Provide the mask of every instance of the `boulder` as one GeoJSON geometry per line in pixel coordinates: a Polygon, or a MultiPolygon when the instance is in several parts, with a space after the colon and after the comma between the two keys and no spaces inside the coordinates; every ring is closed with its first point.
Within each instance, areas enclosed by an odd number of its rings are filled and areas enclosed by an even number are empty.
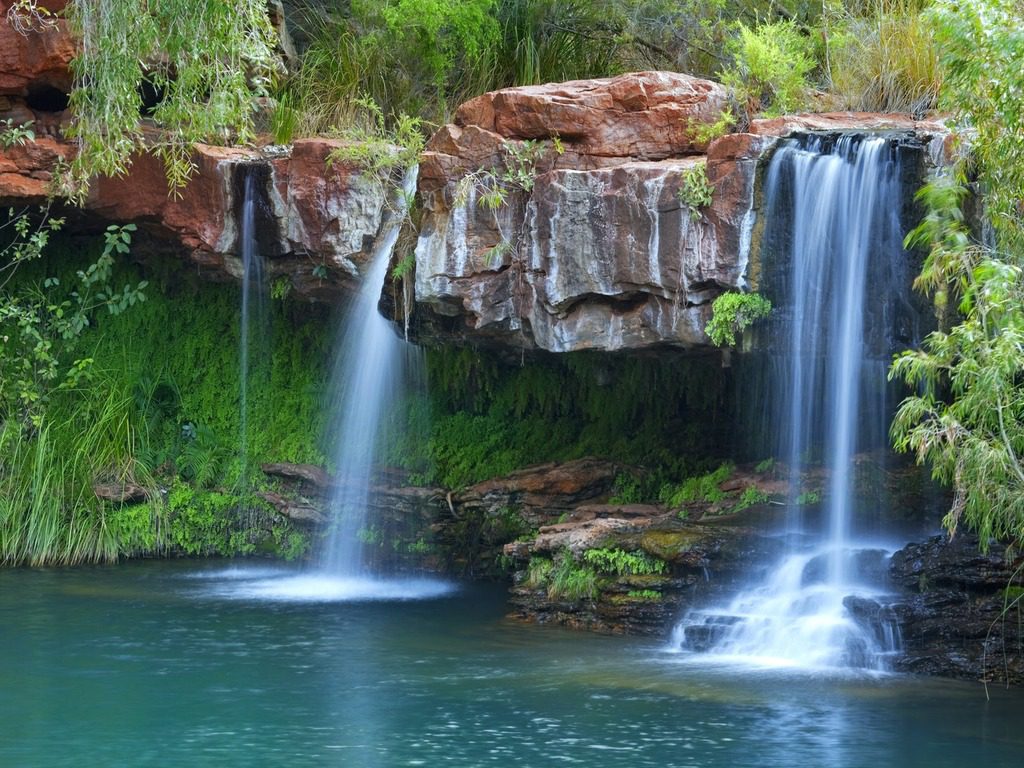
{"type": "Polygon", "coordinates": [[[729,93],[721,84],[679,73],[663,72],[639,72],[614,77],[504,89],[479,96],[460,106],[454,117],[456,126],[473,126],[513,140],[549,140],[556,136],[581,154],[592,157],[631,158],[655,160],[698,152],[706,146],[694,137],[694,127],[716,121],[728,103],[729,93]]]}
{"type": "Polygon", "coordinates": [[[658,505],[581,505],[561,522],[540,528],[535,537],[510,543],[504,553],[514,563],[515,575],[509,601],[515,617],[538,623],[550,623],[607,633],[665,636],[673,622],[688,608],[702,605],[732,591],[748,572],[750,560],[764,558],[774,545],[754,528],[739,523],[715,524],[684,522],[658,505]],[[551,572],[564,568],[566,559],[572,560],[572,569],[592,575],[594,592],[580,597],[560,592],[551,573],[540,580],[534,575],[536,557],[552,563],[551,572]],[[647,573],[612,572],[587,563],[587,550],[619,550],[660,564],[647,573]]]}
{"type": "Polygon", "coordinates": [[[623,465],[602,459],[585,458],[566,462],[554,462],[532,466],[503,477],[487,480],[452,494],[451,503],[462,510],[494,515],[506,509],[514,508],[533,526],[543,525],[584,503],[606,497],[610,494],[619,473],[623,471],[623,465]]]}

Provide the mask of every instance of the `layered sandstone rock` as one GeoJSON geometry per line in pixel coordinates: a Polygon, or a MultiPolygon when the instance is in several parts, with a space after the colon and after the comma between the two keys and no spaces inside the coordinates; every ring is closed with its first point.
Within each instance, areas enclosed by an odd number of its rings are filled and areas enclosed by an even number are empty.
{"type": "Polygon", "coordinates": [[[717,83],[669,73],[639,73],[615,78],[504,90],[479,97],[460,107],[453,125],[444,127],[428,144],[421,170],[420,194],[426,211],[416,250],[415,297],[427,316],[461,318],[471,334],[505,343],[554,351],[644,347],[669,342],[686,346],[702,342],[707,300],[725,287],[742,287],[744,231],[749,231],[753,186],[732,177],[727,184],[740,201],[723,199],[715,214],[694,211],[679,198],[684,172],[706,163],[709,178],[734,176],[715,159],[690,156],[706,148],[695,139],[695,127],[715,120],[727,103],[727,92],[717,83]],[[481,204],[496,186],[504,186],[505,203],[495,209],[481,204]],[[529,162],[530,145],[546,148],[529,162]]]}
{"type": "Polygon", "coordinates": [[[422,338],[456,338],[559,352],[593,349],[610,351],[668,345],[689,348],[709,345],[704,332],[713,299],[724,291],[756,288],[756,206],[758,169],[781,137],[802,132],[890,132],[910,136],[926,148],[930,164],[944,163],[946,130],[940,121],[917,121],[907,116],[843,113],[754,120],[747,133],[726,135],[708,144],[697,141],[697,128],[718,119],[729,95],[716,83],[668,73],[636,73],[615,78],[503,90],[472,99],[430,140],[422,161],[419,191],[424,211],[416,250],[414,326],[422,338]],[[703,209],[689,205],[685,178],[702,168],[714,189],[713,204],[703,209]],[[502,191],[503,204],[494,206],[494,190],[502,191]]]}
{"type": "MultiPolygon", "coordinates": [[[[195,173],[184,189],[170,191],[161,160],[149,154],[135,156],[127,176],[94,180],[85,203],[85,211],[112,222],[135,222],[153,243],[166,243],[169,249],[184,253],[212,277],[241,279],[242,271],[237,241],[243,176],[250,173],[257,174],[259,243],[271,276],[287,276],[300,296],[334,302],[339,292],[356,289],[385,215],[387,196],[386,185],[346,163],[328,165],[328,156],[341,142],[323,139],[298,140],[288,151],[196,145],[193,157],[195,173]]],[[[0,205],[44,202],[56,161],[72,157],[72,146],[46,136],[0,152],[0,205]]]]}
{"type": "MultiPolygon", "coordinates": [[[[278,151],[196,145],[193,156],[195,174],[182,190],[170,191],[161,161],[146,153],[133,158],[129,173],[123,178],[97,178],[92,185],[83,212],[67,209],[69,229],[93,231],[107,222],[135,222],[141,230],[134,246],[137,252],[150,248],[185,254],[213,279],[240,279],[243,272],[237,249],[242,175],[255,172],[259,179],[260,246],[271,277],[288,276],[298,295],[332,303],[340,292],[355,290],[381,225],[387,201],[385,186],[345,163],[328,166],[327,156],[340,142],[310,138],[278,151]]],[[[13,0],[0,0],[0,119],[19,125],[31,121],[36,140],[0,151],[0,204],[16,206],[46,202],[56,164],[73,158],[74,146],[61,138],[67,116],[64,110],[72,82],[69,66],[77,47],[63,19],[20,32],[7,18],[13,0]]],[[[52,13],[62,10],[64,1],[45,4],[52,13]]],[[[278,6],[275,19],[284,19],[278,6]]]]}

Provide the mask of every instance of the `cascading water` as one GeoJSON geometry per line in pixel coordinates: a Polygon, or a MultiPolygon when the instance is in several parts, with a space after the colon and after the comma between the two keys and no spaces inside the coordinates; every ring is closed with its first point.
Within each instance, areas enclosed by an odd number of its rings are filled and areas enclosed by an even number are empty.
{"type": "Polygon", "coordinates": [[[416,374],[415,368],[422,365],[422,351],[398,337],[390,322],[380,314],[377,307],[404,215],[404,207],[415,191],[416,171],[413,167],[403,181],[403,187],[376,243],[369,270],[345,320],[333,391],[338,395],[335,456],[336,484],[331,503],[333,521],[322,563],[322,569],[335,576],[353,578],[368,575],[362,557],[362,539],[367,537],[367,510],[371,506],[375,467],[378,462],[378,439],[389,408],[396,402],[406,376],[416,374]]]}
{"type": "Polygon", "coordinates": [[[242,493],[247,492],[248,480],[246,469],[248,462],[249,382],[251,374],[259,367],[258,352],[264,349],[268,335],[267,290],[264,272],[264,262],[260,251],[256,230],[256,210],[259,198],[258,179],[253,167],[244,167],[239,235],[240,256],[243,267],[239,349],[240,365],[240,451],[243,469],[241,481],[242,493]]]}
{"type": "Polygon", "coordinates": [[[823,494],[828,527],[823,531],[809,531],[795,513],[787,519],[787,556],[760,577],[758,585],[738,595],[730,604],[690,613],[675,630],[673,646],[708,652],[709,656],[776,666],[886,668],[887,659],[898,649],[898,639],[879,602],[883,554],[855,540],[852,523],[860,503],[854,491],[853,473],[857,451],[884,446],[889,409],[886,380],[887,363],[907,331],[900,299],[888,300],[906,290],[907,283],[900,217],[903,205],[898,145],[891,139],[844,136],[837,139],[811,136],[785,141],[771,161],[765,183],[766,223],[763,257],[775,247],[774,268],[780,275],[773,297],[777,306],[772,335],[781,340],[763,366],[770,372],[767,394],[774,402],[775,455],[786,460],[790,475],[790,510],[797,510],[810,460],[821,462],[829,478],[823,494]]]}
{"type": "MultiPolygon", "coordinates": [[[[427,599],[453,592],[453,584],[430,578],[382,578],[362,562],[362,538],[369,529],[368,511],[377,505],[374,491],[376,466],[379,462],[379,437],[404,387],[422,363],[422,351],[402,340],[388,321],[378,313],[378,304],[406,210],[415,189],[416,168],[406,173],[402,189],[385,214],[361,288],[340,325],[338,353],[331,390],[334,394],[332,433],[336,439],[334,488],[329,511],[332,517],[321,558],[312,570],[298,572],[283,567],[252,573],[252,577],[240,578],[229,571],[215,576],[222,582],[217,592],[225,597],[250,600],[334,602],[427,599]]],[[[248,205],[242,209],[242,231],[253,229],[248,205]]]]}

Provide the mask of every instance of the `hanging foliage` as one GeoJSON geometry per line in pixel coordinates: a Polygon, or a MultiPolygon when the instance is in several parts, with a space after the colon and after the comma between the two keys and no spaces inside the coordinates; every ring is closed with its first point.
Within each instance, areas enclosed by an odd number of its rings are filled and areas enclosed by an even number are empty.
{"type": "Polygon", "coordinates": [[[80,199],[90,178],[96,174],[117,175],[125,173],[135,152],[148,148],[163,159],[172,189],[182,186],[192,173],[191,148],[196,141],[244,143],[252,139],[255,97],[265,94],[277,62],[274,51],[275,37],[262,0],[80,0],[69,5],[66,12],[73,32],[80,37],[80,52],[72,63],[74,86],[70,99],[72,122],[67,132],[78,143],[78,153],[67,176],[67,191],[80,199]],[[141,93],[145,90],[156,98],[148,116],[161,131],[146,135],[140,122],[141,93]]]}

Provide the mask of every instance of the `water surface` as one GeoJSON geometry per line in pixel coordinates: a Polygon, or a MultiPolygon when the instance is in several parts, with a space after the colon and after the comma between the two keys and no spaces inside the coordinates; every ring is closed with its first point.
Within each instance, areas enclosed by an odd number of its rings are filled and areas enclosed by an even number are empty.
{"type": "Polygon", "coordinates": [[[599,636],[516,623],[503,617],[502,589],[476,586],[408,592],[397,589],[376,599],[346,599],[345,594],[269,596],[252,586],[295,577],[271,566],[191,561],[135,563],[109,568],[0,571],[0,766],[209,766],[276,765],[303,766],[820,766],[853,767],[1019,766],[1024,752],[1024,692],[994,689],[988,702],[981,686],[874,674],[829,678],[696,664],[685,654],[666,653],[664,642],[599,636]]]}

